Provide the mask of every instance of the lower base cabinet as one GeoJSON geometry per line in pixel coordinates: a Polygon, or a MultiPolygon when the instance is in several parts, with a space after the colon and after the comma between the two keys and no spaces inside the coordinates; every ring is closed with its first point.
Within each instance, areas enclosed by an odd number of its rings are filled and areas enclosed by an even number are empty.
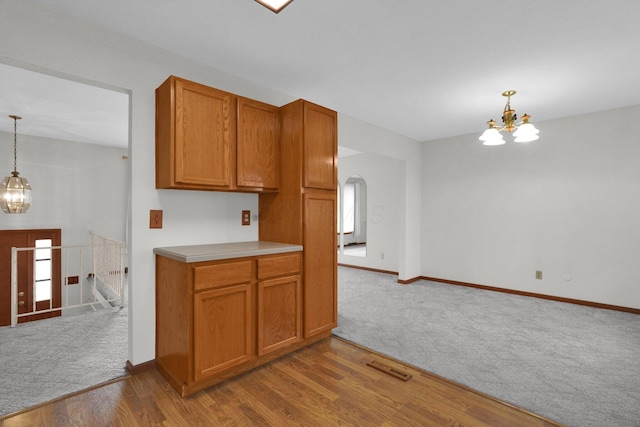
{"type": "Polygon", "coordinates": [[[199,381],[224,370],[250,361],[256,358],[252,343],[253,337],[252,323],[253,319],[251,284],[242,284],[204,291],[194,295],[194,320],[193,325],[194,345],[194,380],[199,381]]]}
{"type": "Polygon", "coordinates": [[[258,334],[257,338],[258,348],[258,356],[263,356],[301,341],[302,334],[301,307],[301,284],[299,276],[294,276],[258,282],[258,334]]]}
{"type": "Polygon", "coordinates": [[[330,335],[331,331],[303,340],[302,259],[301,252],[192,263],[185,263],[156,254],[156,367],[183,397],[246,371],[330,335]]]}

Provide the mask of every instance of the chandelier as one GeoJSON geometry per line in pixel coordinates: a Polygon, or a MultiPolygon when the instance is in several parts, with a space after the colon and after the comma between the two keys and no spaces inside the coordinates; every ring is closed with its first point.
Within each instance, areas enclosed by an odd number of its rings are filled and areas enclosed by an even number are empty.
{"type": "Polygon", "coordinates": [[[271,10],[277,14],[278,13],[283,9],[290,3],[294,0],[254,0],[271,10]]]}
{"type": "Polygon", "coordinates": [[[0,206],[4,213],[26,213],[31,203],[31,187],[27,179],[19,176],[17,169],[17,120],[22,118],[13,114],[8,116],[14,120],[14,169],[11,176],[4,178],[0,184],[0,206]]]}
{"type": "Polygon", "coordinates": [[[516,94],[516,90],[509,90],[502,93],[503,96],[507,97],[507,102],[502,116],[503,126],[496,127],[496,122],[492,119],[487,122],[489,128],[485,130],[483,134],[478,139],[483,141],[483,145],[503,145],[505,141],[500,131],[506,130],[509,133],[513,132],[514,142],[530,142],[538,139],[539,130],[529,123],[530,116],[525,113],[522,117],[522,122],[516,124],[517,117],[514,110],[510,107],[510,97],[516,94]]]}

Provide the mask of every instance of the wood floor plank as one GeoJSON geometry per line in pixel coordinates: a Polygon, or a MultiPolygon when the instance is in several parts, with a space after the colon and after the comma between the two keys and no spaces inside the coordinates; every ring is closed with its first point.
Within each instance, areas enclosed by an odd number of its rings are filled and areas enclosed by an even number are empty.
{"type": "Polygon", "coordinates": [[[317,419],[322,419],[336,422],[335,415],[331,409],[331,399],[324,395],[309,387],[297,377],[285,372],[280,369],[280,364],[276,364],[279,366],[272,366],[269,376],[265,380],[265,384],[271,385],[274,389],[285,401],[290,410],[294,407],[304,408],[303,416],[306,417],[312,416],[317,419]]]}
{"type": "Polygon", "coordinates": [[[266,391],[266,399],[273,410],[280,414],[286,422],[284,425],[298,425],[307,415],[307,408],[303,406],[293,403],[293,399],[290,398],[290,394],[298,392],[288,386],[288,383],[281,381],[279,376],[274,377],[273,364],[271,364],[251,379],[256,381],[244,385],[254,393],[256,389],[261,389],[266,391]]]}
{"type": "Polygon", "coordinates": [[[526,427],[531,426],[548,427],[560,425],[414,367],[408,366],[337,338],[332,337],[183,399],[155,369],[10,416],[0,419],[0,427],[51,426],[234,426],[379,426],[526,427]],[[372,359],[394,367],[414,376],[406,382],[366,365],[372,359]]]}

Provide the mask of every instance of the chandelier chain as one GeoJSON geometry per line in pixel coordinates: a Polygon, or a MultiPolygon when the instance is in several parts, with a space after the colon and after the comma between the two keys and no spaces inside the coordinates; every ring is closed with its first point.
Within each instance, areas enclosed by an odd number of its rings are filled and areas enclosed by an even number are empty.
{"type": "Polygon", "coordinates": [[[17,172],[17,117],[14,117],[14,172],[17,172]]]}

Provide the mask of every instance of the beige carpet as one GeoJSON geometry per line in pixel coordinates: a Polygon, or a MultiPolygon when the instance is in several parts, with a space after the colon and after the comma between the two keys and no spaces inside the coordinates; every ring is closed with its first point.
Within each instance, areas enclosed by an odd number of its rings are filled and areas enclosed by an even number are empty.
{"type": "Polygon", "coordinates": [[[0,365],[2,369],[0,376],[0,417],[110,380],[126,374],[125,367],[128,354],[127,309],[120,307],[20,324],[16,328],[0,327],[0,365]]]}
{"type": "Polygon", "coordinates": [[[342,267],[338,268],[339,293],[339,325],[333,332],[338,336],[437,374],[564,424],[579,427],[640,427],[640,316],[632,314],[433,282],[421,281],[408,285],[398,285],[396,276],[342,267]]]}

